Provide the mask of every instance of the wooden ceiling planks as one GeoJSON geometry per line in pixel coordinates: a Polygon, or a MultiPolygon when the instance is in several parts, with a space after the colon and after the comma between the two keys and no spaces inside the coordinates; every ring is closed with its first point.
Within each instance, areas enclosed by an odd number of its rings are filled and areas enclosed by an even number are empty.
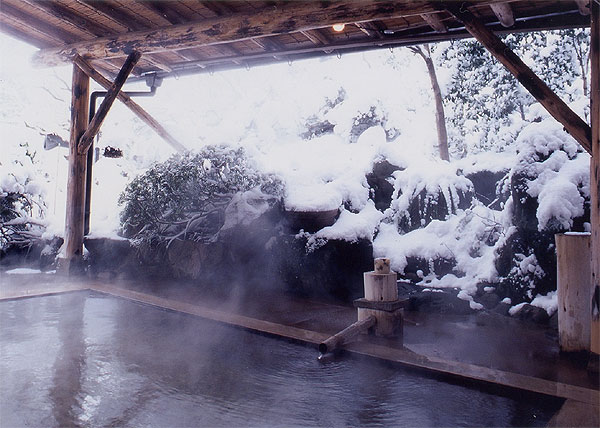
{"type": "MultiPolygon", "coordinates": [[[[167,46],[156,51],[147,50],[134,71],[134,76],[153,71],[166,75],[183,68],[200,71],[205,63],[218,68],[220,59],[223,67],[246,66],[250,62],[265,62],[303,58],[359,49],[420,43],[468,36],[462,24],[441,9],[442,3],[413,0],[354,2],[330,2],[166,0],[156,1],[133,0],[0,0],[0,30],[42,48],[76,45],[88,41],[119,39],[138,32],[147,32],[148,37],[157,37],[156,29],[161,31],[175,27],[196,26],[203,22],[212,22],[220,27],[225,21],[233,29],[251,29],[244,37],[233,34],[212,45],[219,35],[207,37],[194,43],[167,46]],[[272,26],[261,32],[247,22],[255,19],[259,14],[279,22],[279,27],[272,26]],[[339,33],[332,30],[331,25],[337,22],[346,24],[344,31],[339,33]],[[380,6],[382,12],[371,13],[380,6]]],[[[530,28],[558,28],[588,25],[580,11],[586,12],[585,0],[518,0],[512,1],[483,0],[463,5],[496,32],[524,31],[530,28]],[[512,12],[515,22],[512,26],[499,10],[512,12]]],[[[127,54],[127,49],[117,55],[112,49],[110,54],[94,59],[95,64],[105,63],[105,69],[114,70],[127,54]]],[[[222,34],[222,27],[215,28],[216,33],[222,34]]],[[[94,57],[84,51],[83,55],[90,59],[94,57]]]]}

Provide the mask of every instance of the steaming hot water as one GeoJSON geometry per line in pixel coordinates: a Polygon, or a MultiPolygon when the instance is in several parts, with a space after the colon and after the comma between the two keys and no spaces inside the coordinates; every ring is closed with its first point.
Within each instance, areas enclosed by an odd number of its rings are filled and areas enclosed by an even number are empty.
{"type": "Polygon", "coordinates": [[[1,358],[0,363],[0,420],[3,426],[135,426],[154,427],[201,426],[544,426],[562,400],[527,396],[507,397],[441,381],[372,360],[347,357],[318,362],[315,349],[184,315],[93,293],[74,293],[1,302],[0,321],[1,358]]]}

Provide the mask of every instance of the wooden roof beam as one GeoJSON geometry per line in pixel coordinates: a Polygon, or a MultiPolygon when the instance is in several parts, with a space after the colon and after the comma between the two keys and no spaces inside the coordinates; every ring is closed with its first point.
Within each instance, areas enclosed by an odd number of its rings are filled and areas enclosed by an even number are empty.
{"type": "Polygon", "coordinates": [[[590,7],[590,1],[592,0],[575,0],[576,3],[578,7],[579,11],[581,15],[586,16],[590,15],[591,12],[590,7]]]}
{"type": "Polygon", "coordinates": [[[297,32],[327,27],[339,22],[354,22],[358,23],[380,19],[391,19],[399,17],[433,12],[434,5],[427,1],[415,1],[403,0],[394,2],[334,2],[320,3],[318,8],[311,2],[290,2],[278,8],[269,8],[242,15],[238,14],[209,19],[193,23],[174,25],[154,30],[133,32],[69,45],[40,51],[35,57],[36,63],[50,66],[70,61],[77,55],[88,58],[108,58],[126,56],[134,49],[144,54],[190,48],[245,40],[279,34],[297,32]]]}
{"type": "Polygon", "coordinates": [[[439,33],[447,33],[448,29],[444,22],[440,18],[438,14],[432,13],[430,14],[424,14],[420,15],[423,20],[434,30],[439,33]]]}
{"type": "MultiPolygon", "coordinates": [[[[121,101],[139,118],[151,128],[159,135],[170,145],[177,151],[181,152],[187,149],[180,143],[166,131],[166,129],[147,112],[140,106],[132,100],[129,96],[124,93],[119,91],[117,97],[121,101]]],[[[111,89],[112,83],[92,67],[89,62],[78,56],[73,59],[74,63],[90,77],[107,90],[111,89]]]]}
{"type": "Polygon", "coordinates": [[[507,27],[511,27],[514,25],[515,21],[512,9],[509,3],[491,3],[490,7],[498,19],[502,26],[507,27]]]}
{"type": "Polygon", "coordinates": [[[567,104],[563,101],[497,36],[490,30],[466,8],[459,5],[446,4],[447,11],[464,24],[466,30],[482,44],[494,57],[504,65],[545,109],[558,121],[563,125],[566,131],[590,153],[592,148],[591,141],[592,137],[590,126],[574,112],[569,108],[567,104]]]}

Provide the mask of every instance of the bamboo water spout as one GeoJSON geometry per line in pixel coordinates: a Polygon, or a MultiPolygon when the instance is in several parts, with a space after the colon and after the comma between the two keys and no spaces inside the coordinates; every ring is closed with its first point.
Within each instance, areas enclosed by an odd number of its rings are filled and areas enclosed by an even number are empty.
{"type": "Polygon", "coordinates": [[[377,321],[375,316],[367,316],[369,317],[351,324],[350,326],[319,344],[319,351],[322,355],[339,348],[353,339],[360,334],[375,326],[377,321]]]}

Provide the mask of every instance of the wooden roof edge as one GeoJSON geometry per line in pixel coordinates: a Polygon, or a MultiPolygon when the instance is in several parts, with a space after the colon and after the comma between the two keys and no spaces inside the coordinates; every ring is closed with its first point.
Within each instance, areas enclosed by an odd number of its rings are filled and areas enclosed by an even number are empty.
{"type": "MultiPolygon", "coordinates": [[[[76,54],[89,59],[100,59],[126,56],[134,49],[144,54],[170,51],[260,38],[278,34],[293,33],[329,27],[337,23],[356,23],[420,15],[439,12],[439,5],[428,1],[401,0],[393,2],[386,1],[341,3],[337,2],[321,3],[319,8],[315,8],[314,3],[289,3],[247,13],[224,16],[188,23],[168,26],[155,29],[131,32],[42,50],[35,56],[35,62],[40,65],[51,66],[71,61],[76,54]]],[[[501,0],[481,0],[476,7],[492,4],[501,0]]]]}
{"type": "MultiPolygon", "coordinates": [[[[382,39],[371,40],[349,43],[342,43],[284,50],[275,52],[269,51],[254,54],[184,62],[172,64],[173,72],[156,71],[151,73],[164,78],[214,72],[286,62],[366,51],[382,49],[392,49],[421,44],[474,38],[464,27],[449,28],[445,34],[433,31],[424,34],[407,36],[401,35],[397,37],[389,36],[382,39]]],[[[512,33],[520,33],[532,31],[567,29],[590,27],[589,17],[583,16],[578,13],[563,14],[561,20],[549,24],[542,18],[537,17],[526,19],[517,20],[511,29],[506,28],[499,22],[490,23],[486,25],[496,34],[504,35],[512,33]]],[[[131,82],[145,80],[144,76],[130,78],[131,82]]]]}

